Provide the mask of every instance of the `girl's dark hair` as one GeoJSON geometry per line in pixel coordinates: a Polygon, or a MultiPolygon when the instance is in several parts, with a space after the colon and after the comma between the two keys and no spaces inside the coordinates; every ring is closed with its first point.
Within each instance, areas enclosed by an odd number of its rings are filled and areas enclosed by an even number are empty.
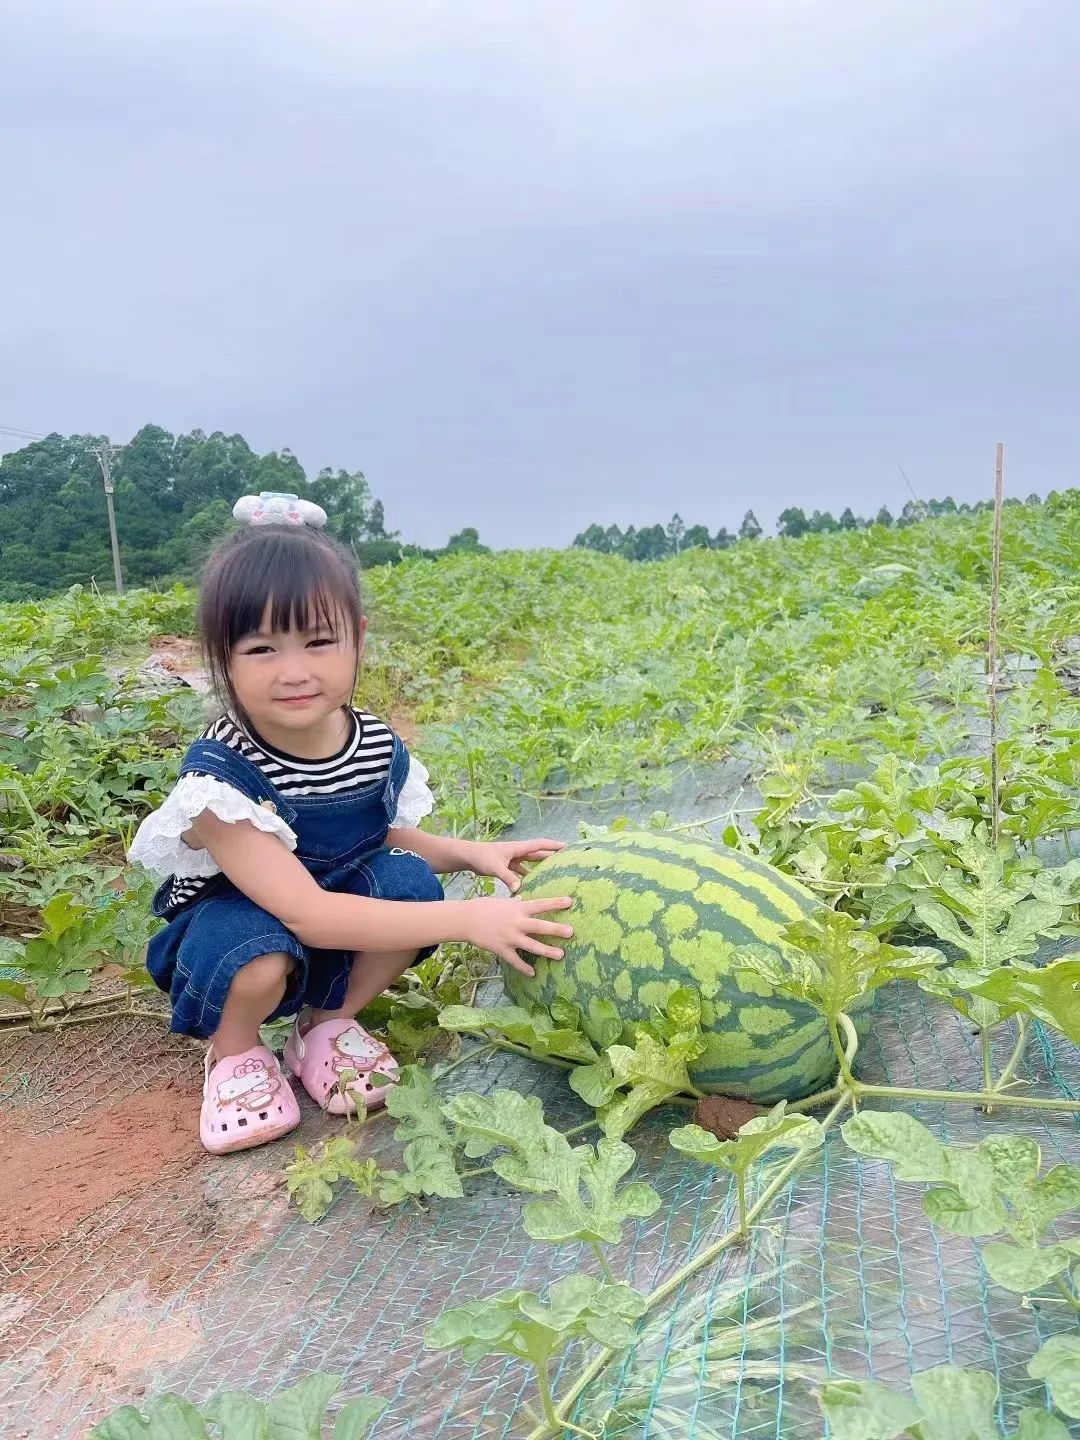
{"type": "Polygon", "coordinates": [[[202,571],[197,619],[205,665],[219,699],[227,700],[234,714],[248,724],[228,674],[234,646],[245,635],[258,630],[269,605],[272,630],[331,628],[343,618],[348,622],[359,650],[360,625],[363,614],[358,568],[352,554],[332,537],[308,527],[265,526],[240,530],[214,550],[202,571]]]}

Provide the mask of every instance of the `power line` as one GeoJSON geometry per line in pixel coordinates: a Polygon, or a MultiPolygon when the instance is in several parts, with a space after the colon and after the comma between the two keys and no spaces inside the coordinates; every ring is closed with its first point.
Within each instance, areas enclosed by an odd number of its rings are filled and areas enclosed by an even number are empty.
{"type": "Polygon", "coordinates": [[[4,425],[0,425],[0,434],[10,435],[14,437],[35,440],[42,440],[48,437],[38,433],[19,427],[15,427],[4,425]]]}

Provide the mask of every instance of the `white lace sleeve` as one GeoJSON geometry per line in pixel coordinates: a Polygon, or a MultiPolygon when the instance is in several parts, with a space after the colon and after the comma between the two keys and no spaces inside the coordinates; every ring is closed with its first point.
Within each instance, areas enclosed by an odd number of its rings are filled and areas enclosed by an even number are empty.
{"type": "Polygon", "coordinates": [[[261,831],[275,834],[291,851],[296,849],[296,836],[282,818],[250,799],[234,787],[211,777],[189,774],[181,777],[163,805],[142,822],[128,853],[129,860],[162,877],[207,878],[220,872],[208,850],[189,847],[181,837],[199,815],[208,810],[227,823],[248,821],[261,831]]]}
{"type": "Polygon", "coordinates": [[[429,772],[414,756],[410,756],[410,767],[405,781],[399,794],[397,810],[391,828],[415,828],[421,819],[434,809],[434,797],[428,785],[429,772]]]}

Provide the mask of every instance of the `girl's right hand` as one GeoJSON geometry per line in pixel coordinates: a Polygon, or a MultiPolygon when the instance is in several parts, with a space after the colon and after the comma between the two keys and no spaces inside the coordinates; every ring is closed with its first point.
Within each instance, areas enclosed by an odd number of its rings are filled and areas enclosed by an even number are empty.
{"type": "Polygon", "coordinates": [[[536,936],[557,936],[569,939],[574,933],[571,926],[541,918],[544,914],[569,908],[573,902],[569,897],[535,899],[481,897],[465,902],[468,922],[468,932],[465,937],[469,942],[489,951],[526,976],[534,976],[535,970],[517,954],[517,950],[524,950],[554,960],[563,959],[563,950],[542,942],[536,936]]]}

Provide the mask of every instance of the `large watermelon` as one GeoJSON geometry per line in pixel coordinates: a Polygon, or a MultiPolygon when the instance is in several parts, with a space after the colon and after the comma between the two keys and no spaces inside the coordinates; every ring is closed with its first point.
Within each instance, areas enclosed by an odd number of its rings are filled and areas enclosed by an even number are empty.
{"type": "Polygon", "coordinates": [[[566,917],[576,930],[561,962],[537,959],[534,979],[504,966],[504,986],[515,1003],[550,1003],[559,995],[587,1010],[595,999],[613,1000],[626,1021],[645,1019],[678,987],[691,986],[700,994],[709,1034],[709,1046],[691,1073],[700,1088],[765,1101],[799,1097],[828,1082],[836,1067],[825,1023],[808,1005],[777,997],[763,982],[730,973],[729,958],[734,946],[751,942],[775,943],[785,925],[820,910],[820,903],[808,890],[770,866],[717,843],[650,832],[616,832],[571,846],[533,868],[518,892],[524,898],[569,895],[575,907],[566,917]]]}

